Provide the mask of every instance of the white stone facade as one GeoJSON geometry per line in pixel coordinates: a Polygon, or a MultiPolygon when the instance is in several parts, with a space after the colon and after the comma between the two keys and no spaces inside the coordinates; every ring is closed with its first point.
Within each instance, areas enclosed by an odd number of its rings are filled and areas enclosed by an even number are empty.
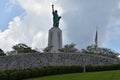
{"type": "Polygon", "coordinates": [[[49,32],[48,44],[48,48],[49,46],[53,46],[52,47],[50,52],[53,53],[58,53],[59,52],[58,49],[62,48],[62,30],[61,32],[60,28],[56,27],[54,27],[50,29],[49,32]]]}

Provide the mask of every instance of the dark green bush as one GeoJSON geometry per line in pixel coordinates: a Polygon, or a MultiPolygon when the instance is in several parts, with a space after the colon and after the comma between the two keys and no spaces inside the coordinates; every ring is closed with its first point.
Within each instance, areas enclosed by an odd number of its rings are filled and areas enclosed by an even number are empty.
{"type": "Polygon", "coordinates": [[[86,66],[86,72],[91,72],[98,71],[102,71],[115,70],[120,70],[120,64],[116,64],[116,65],[102,66],[86,66]]]}
{"type": "MultiPolygon", "coordinates": [[[[20,80],[28,78],[39,77],[41,76],[52,75],[60,74],[71,73],[83,72],[83,69],[85,69],[81,66],[47,66],[49,67],[37,68],[31,69],[17,70],[11,70],[0,72],[0,80],[20,80]]],[[[86,72],[102,71],[113,70],[120,70],[120,64],[116,64],[118,65],[106,66],[85,66],[86,72]]]]}
{"type": "Polygon", "coordinates": [[[96,71],[95,68],[97,67],[93,66],[86,66],[85,68],[87,73],[88,72],[92,72],[96,71]]]}
{"type": "Polygon", "coordinates": [[[103,71],[104,69],[104,67],[102,66],[95,66],[97,67],[93,67],[95,68],[94,71],[103,71]]]}
{"type": "Polygon", "coordinates": [[[120,64],[114,64],[116,65],[112,65],[114,66],[114,70],[120,70],[120,64]]]}
{"type": "Polygon", "coordinates": [[[20,80],[32,77],[31,75],[31,71],[28,69],[24,69],[26,70],[17,70],[16,72],[17,76],[17,80],[20,80]]]}
{"type": "Polygon", "coordinates": [[[15,71],[16,72],[9,73],[9,80],[17,80],[17,72],[15,71]]]}
{"type": "Polygon", "coordinates": [[[39,69],[35,68],[36,69],[31,69],[31,77],[38,77],[40,74],[39,69]]]}
{"type": "Polygon", "coordinates": [[[83,72],[83,67],[81,66],[71,66],[71,69],[72,73],[77,72],[83,72]]]}
{"type": "Polygon", "coordinates": [[[3,72],[0,72],[0,80],[8,80],[8,76],[7,73],[3,72]]]}

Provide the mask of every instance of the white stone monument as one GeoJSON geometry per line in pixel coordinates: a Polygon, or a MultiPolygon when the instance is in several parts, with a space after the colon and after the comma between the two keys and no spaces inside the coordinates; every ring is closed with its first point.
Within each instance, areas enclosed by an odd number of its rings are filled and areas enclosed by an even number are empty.
{"type": "Polygon", "coordinates": [[[57,11],[58,10],[54,10],[54,5],[52,5],[52,9],[53,19],[53,26],[49,31],[48,43],[48,47],[52,47],[51,48],[50,52],[52,53],[56,53],[59,52],[58,49],[62,48],[62,32],[60,28],[59,27],[59,22],[61,18],[61,16],[58,16],[57,11]]]}
{"type": "Polygon", "coordinates": [[[54,27],[49,30],[49,35],[48,46],[50,47],[51,45],[51,49],[50,52],[54,53],[59,52],[58,49],[62,48],[62,30],[61,32],[60,28],[54,27]]]}

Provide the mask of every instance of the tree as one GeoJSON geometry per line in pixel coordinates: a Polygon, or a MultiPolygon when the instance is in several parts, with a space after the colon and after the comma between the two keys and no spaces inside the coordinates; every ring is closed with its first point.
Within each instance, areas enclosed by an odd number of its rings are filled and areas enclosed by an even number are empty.
{"type": "Polygon", "coordinates": [[[96,54],[104,56],[106,56],[114,58],[118,58],[118,56],[119,54],[114,51],[110,50],[112,49],[104,48],[97,47],[94,45],[90,45],[89,47],[88,45],[86,49],[82,49],[81,52],[83,53],[92,54],[96,54]]]}
{"type": "Polygon", "coordinates": [[[6,55],[2,49],[0,49],[0,56],[2,56],[6,55]]]}
{"type": "Polygon", "coordinates": [[[43,52],[50,52],[53,46],[47,46],[47,47],[43,49],[43,52]]]}
{"type": "Polygon", "coordinates": [[[72,43],[71,44],[67,44],[64,46],[65,47],[60,49],[57,51],[64,52],[78,52],[78,49],[76,48],[75,47],[76,44],[72,43]]]}
{"type": "Polygon", "coordinates": [[[32,49],[32,48],[27,46],[26,44],[20,43],[18,44],[17,44],[12,47],[14,50],[15,51],[18,53],[29,53],[38,52],[32,49]]]}

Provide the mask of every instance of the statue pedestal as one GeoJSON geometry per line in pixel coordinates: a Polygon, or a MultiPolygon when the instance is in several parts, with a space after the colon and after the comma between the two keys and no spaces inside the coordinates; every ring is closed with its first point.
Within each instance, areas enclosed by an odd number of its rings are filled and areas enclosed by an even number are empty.
{"type": "Polygon", "coordinates": [[[52,46],[52,47],[50,52],[53,53],[58,53],[59,52],[58,49],[62,48],[62,30],[61,32],[60,28],[56,27],[54,27],[50,29],[49,32],[48,46],[48,47],[52,46]]]}

